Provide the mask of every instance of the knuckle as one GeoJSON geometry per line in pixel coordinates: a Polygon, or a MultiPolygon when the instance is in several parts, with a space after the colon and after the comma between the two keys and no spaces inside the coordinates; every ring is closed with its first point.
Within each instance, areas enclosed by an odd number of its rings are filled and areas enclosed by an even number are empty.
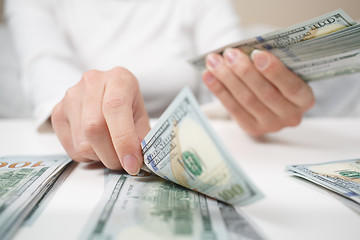
{"type": "Polygon", "coordinates": [[[278,100],[279,98],[279,92],[277,91],[273,88],[268,87],[265,89],[264,90],[262,94],[263,98],[266,102],[274,102],[278,100]]]}
{"type": "Polygon", "coordinates": [[[83,125],[84,135],[88,138],[93,138],[94,136],[98,136],[99,134],[103,132],[106,127],[106,123],[104,119],[102,118],[98,118],[96,119],[91,119],[84,122],[83,125]]]}
{"type": "Polygon", "coordinates": [[[130,71],[125,68],[120,66],[117,66],[115,67],[108,72],[122,76],[127,75],[131,75],[130,71]]]}
{"type": "Polygon", "coordinates": [[[115,144],[117,147],[122,148],[129,146],[131,146],[134,133],[130,131],[124,131],[114,136],[112,136],[112,141],[117,144],[115,144]]]}
{"type": "Polygon", "coordinates": [[[117,67],[111,69],[108,73],[109,78],[108,82],[112,83],[116,82],[122,89],[124,91],[128,90],[132,92],[136,92],[139,91],[139,84],[136,78],[130,71],[123,67],[117,67]]]}
{"type": "Polygon", "coordinates": [[[138,138],[135,132],[125,130],[118,134],[112,136],[112,141],[114,145],[116,151],[119,156],[122,156],[122,152],[123,154],[125,151],[129,153],[138,151],[139,150],[138,147],[139,147],[138,143],[138,138]]]}
{"type": "Polygon", "coordinates": [[[100,80],[100,73],[102,72],[95,70],[90,70],[86,72],[85,72],[82,77],[80,81],[80,84],[84,85],[85,87],[89,86],[93,86],[94,84],[100,80]]]}
{"type": "Polygon", "coordinates": [[[118,109],[122,109],[126,106],[130,104],[130,99],[123,95],[117,95],[119,96],[109,98],[104,100],[102,108],[103,108],[104,113],[110,113],[116,111],[120,110],[118,109]]]}
{"type": "Polygon", "coordinates": [[[289,88],[288,92],[290,96],[291,97],[295,97],[301,93],[304,89],[304,87],[303,83],[299,82],[295,83],[290,87],[292,88],[289,88]]]}
{"type": "Polygon", "coordinates": [[[94,70],[90,70],[85,72],[84,71],[82,78],[82,80],[86,82],[89,81],[93,81],[95,78],[96,80],[96,78],[100,72],[101,71],[94,70]]]}
{"type": "Polygon", "coordinates": [[[227,103],[225,101],[225,105],[228,111],[237,118],[240,118],[236,116],[239,116],[237,115],[242,113],[239,110],[239,105],[237,104],[235,103],[237,102],[231,101],[227,103]]]}
{"type": "Polygon", "coordinates": [[[77,85],[73,86],[67,89],[67,90],[64,97],[65,102],[70,103],[70,105],[73,101],[78,95],[78,91],[76,86],[77,85]]]}
{"type": "MultiPolygon", "coordinates": [[[[129,84],[134,84],[134,87],[138,83],[135,76],[127,69],[123,67],[117,66],[110,70],[109,73],[114,75],[129,84]]],[[[117,79],[116,77],[115,79],[117,79]]]]}
{"type": "Polygon", "coordinates": [[[247,92],[242,94],[241,99],[242,103],[246,106],[254,106],[258,100],[257,99],[256,97],[252,92],[248,91],[247,92]]]}
{"type": "Polygon", "coordinates": [[[220,83],[215,80],[211,85],[208,85],[208,87],[212,93],[213,93],[217,96],[220,96],[225,93],[225,91],[224,87],[220,83]]]}
{"type": "Polygon", "coordinates": [[[76,145],[75,143],[76,155],[79,160],[84,161],[80,159],[92,159],[96,155],[95,152],[89,143],[77,143],[76,145]]]}

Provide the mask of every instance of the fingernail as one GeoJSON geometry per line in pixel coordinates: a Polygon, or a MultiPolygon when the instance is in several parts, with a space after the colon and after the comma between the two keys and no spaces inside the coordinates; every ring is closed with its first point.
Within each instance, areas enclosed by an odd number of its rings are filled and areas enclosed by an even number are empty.
{"type": "Polygon", "coordinates": [[[256,49],[254,50],[253,50],[251,54],[251,58],[253,61],[255,65],[259,70],[263,70],[267,68],[269,64],[269,60],[267,55],[262,52],[262,51],[256,49]]]}
{"type": "Polygon", "coordinates": [[[231,65],[232,65],[237,62],[238,58],[237,54],[234,49],[230,48],[227,48],[224,53],[225,58],[227,62],[231,65]]]}
{"type": "Polygon", "coordinates": [[[220,60],[219,56],[218,56],[214,54],[209,54],[206,59],[208,64],[212,69],[216,69],[219,65],[220,64],[220,60]]]}
{"type": "Polygon", "coordinates": [[[215,78],[211,73],[207,72],[203,74],[203,78],[206,84],[213,84],[215,80],[215,78]]]}
{"type": "Polygon", "coordinates": [[[139,173],[140,169],[140,167],[138,161],[133,155],[129,154],[124,157],[123,160],[122,159],[124,169],[131,175],[135,175],[139,173]]]}

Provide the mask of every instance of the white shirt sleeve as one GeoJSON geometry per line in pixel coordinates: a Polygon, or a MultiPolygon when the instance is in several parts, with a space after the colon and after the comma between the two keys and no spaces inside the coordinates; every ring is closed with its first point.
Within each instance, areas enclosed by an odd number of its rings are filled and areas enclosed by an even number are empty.
{"type": "Polygon", "coordinates": [[[5,15],[12,33],[16,49],[19,57],[22,74],[22,80],[27,99],[30,101],[34,109],[34,115],[39,131],[49,127],[49,119],[52,109],[56,103],[60,101],[68,88],[80,80],[82,72],[71,45],[62,31],[61,26],[57,20],[55,9],[56,0],[8,0],[5,5],[5,15]]]}

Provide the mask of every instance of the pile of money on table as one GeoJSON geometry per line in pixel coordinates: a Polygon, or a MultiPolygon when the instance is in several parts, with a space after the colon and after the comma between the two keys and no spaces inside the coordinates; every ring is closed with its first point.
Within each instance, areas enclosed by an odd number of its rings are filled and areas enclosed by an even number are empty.
{"type": "MultiPolygon", "coordinates": [[[[265,50],[269,51],[276,55],[285,65],[305,81],[319,80],[336,76],[355,73],[360,71],[360,25],[353,20],[342,10],[338,10],[293,26],[276,31],[265,35],[242,41],[226,46],[213,52],[221,53],[227,48],[238,48],[250,55],[254,49],[265,50]]],[[[189,61],[200,71],[204,71],[206,54],[189,61]]]]}
{"type": "Polygon", "coordinates": [[[235,209],[234,206],[220,202],[160,178],[152,174],[146,173],[135,176],[131,176],[119,173],[110,173],[107,177],[104,193],[102,197],[84,228],[80,238],[85,240],[98,239],[135,239],[153,239],[160,240],[177,239],[181,240],[200,239],[207,239],[212,240],[221,239],[236,240],[240,239],[259,240],[265,239],[260,231],[240,212],[235,209]]]}
{"type": "Polygon", "coordinates": [[[51,188],[53,184],[60,175],[64,169],[71,160],[68,156],[60,155],[62,156],[33,156],[29,157],[23,156],[18,156],[0,157],[0,233],[1,239],[10,239],[26,217],[47,191],[51,188]]]}

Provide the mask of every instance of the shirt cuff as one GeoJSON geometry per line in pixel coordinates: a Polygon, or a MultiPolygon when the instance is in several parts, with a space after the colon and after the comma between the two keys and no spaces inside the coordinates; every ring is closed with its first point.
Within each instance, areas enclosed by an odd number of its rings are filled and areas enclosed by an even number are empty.
{"type": "Polygon", "coordinates": [[[53,107],[57,104],[54,102],[55,103],[50,103],[42,104],[37,107],[36,108],[34,112],[35,122],[36,127],[37,131],[43,133],[50,132],[54,132],[51,122],[51,115],[53,107]]]}

